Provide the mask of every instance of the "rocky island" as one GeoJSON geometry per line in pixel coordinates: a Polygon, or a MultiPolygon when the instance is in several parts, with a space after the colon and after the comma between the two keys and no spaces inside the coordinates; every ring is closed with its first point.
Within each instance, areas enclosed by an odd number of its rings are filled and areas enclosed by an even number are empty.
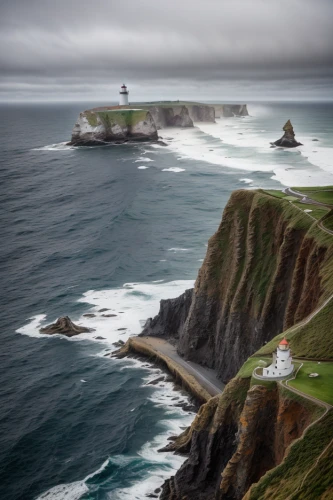
{"type": "Polygon", "coordinates": [[[333,337],[332,333],[333,311],[333,188],[307,188],[306,194],[293,187],[294,198],[278,191],[242,190],[233,193],[224,211],[221,225],[209,241],[206,257],[200,270],[193,290],[187,290],[180,298],[162,301],[159,314],[147,322],[141,337],[131,338],[121,350],[120,356],[135,351],[161,360],[176,377],[182,378],[182,370],[188,360],[210,369],[227,385],[221,394],[198,390],[198,376],[195,381],[185,376],[185,386],[204,402],[192,425],[170,443],[165,450],[184,454],[188,457],[175,476],[165,482],[160,499],[165,500],[218,500],[299,499],[330,498],[332,494],[332,472],[329,464],[333,458],[333,337]],[[288,382],[258,379],[253,371],[271,364],[272,354],[283,338],[291,347],[296,373],[288,382]],[[310,198],[314,208],[309,216],[309,204],[298,201],[310,198]],[[315,371],[317,378],[309,377],[315,371]],[[166,345],[174,346],[166,350],[166,345]]]}
{"type": "Polygon", "coordinates": [[[221,117],[248,116],[247,105],[209,105],[200,103],[159,101],[147,103],[134,103],[130,105],[109,106],[94,108],[81,112],[73,129],[71,141],[67,144],[77,146],[90,146],[133,141],[158,141],[158,130],[170,127],[193,127],[195,122],[215,122],[215,117],[221,117]]]}

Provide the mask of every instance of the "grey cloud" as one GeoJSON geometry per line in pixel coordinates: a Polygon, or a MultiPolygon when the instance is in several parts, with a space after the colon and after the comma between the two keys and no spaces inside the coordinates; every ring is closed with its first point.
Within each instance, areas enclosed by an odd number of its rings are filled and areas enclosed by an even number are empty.
{"type": "Polygon", "coordinates": [[[333,15],[333,2],[329,0],[235,0],[231,1],[215,0],[170,0],[166,2],[155,0],[98,0],[92,1],[62,0],[3,0],[0,9],[0,96],[34,94],[34,89],[45,95],[56,95],[57,87],[62,96],[71,95],[74,90],[97,98],[96,89],[112,88],[124,79],[137,86],[141,93],[144,84],[167,89],[166,81],[177,81],[178,89],[188,86],[195,89],[195,82],[204,82],[214,88],[229,82],[247,82],[262,87],[269,82],[297,80],[317,92],[318,88],[313,82],[319,82],[321,88],[333,87],[333,38],[331,26],[333,15]]]}

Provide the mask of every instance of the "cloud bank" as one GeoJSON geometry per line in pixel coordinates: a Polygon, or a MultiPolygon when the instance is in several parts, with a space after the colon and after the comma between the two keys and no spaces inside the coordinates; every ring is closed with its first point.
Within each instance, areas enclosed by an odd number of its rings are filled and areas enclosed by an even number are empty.
{"type": "Polygon", "coordinates": [[[331,27],[333,16],[333,2],[329,0],[235,0],[227,2],[223,0],[171,0],[164,2],[153,0],[97,0],[93,1],[63,0],[2,0],[0,8],[0,99],[91,99],[102,100],[111,95],[116,99],[119,85],[124,81],[129,84],[132,98],[196,98],[207,99],[276,97],[285,98],[292,97],[322,99],[333,98],[333,31],[331,27]]]}

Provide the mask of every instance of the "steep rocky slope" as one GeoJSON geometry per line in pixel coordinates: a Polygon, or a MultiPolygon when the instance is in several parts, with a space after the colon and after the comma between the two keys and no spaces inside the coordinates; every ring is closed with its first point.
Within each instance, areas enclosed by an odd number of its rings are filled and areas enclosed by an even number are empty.
{"type": "MultiPolygon", "coordinates": [[[[221,379],[226,382],[234,376],[247,358],[278,334],[305,318],[327,298],[333,289],[333,253],[332,236],[325,234],[312,219],[285,200],[281,200],[259,191],[242,190],[233,193],[224,211],[222,222],[214,236],[210,239],[206,256],[197,278],[190,307],[186,299],[179,299],[177,308],[184,304],[182,327],[168,326],[168,318],[172,316],[170,310],[161,322],[166,307],[171,308],[171,304],[164,301],[161,305],[160,318],[147,323],[144,334],[162,335],[177,341],[178,352],[186,358],[216,369],[221,379]]],[[[318,339],[316,357],[324,357],[326,350],[325,340],[318,339]]]]}
{"type": "MultiPolygon", "coordinates": [[[[235,377],[226,387],[222,395],[213,398],[201,407],[191,427],[178,437],[171,447],[175,451],[189,454],[189,458],[184,463],[175,476],[166,481],[163,487],[162,500],[241,500],[253,484],[253,492],[245,498],[251,499],[268,498],[287,498],[282,496],[256,496],[255,492],[259,487],[269,491],[270,480],[264,475],[270,470],[276,471],[278,466],[288,459],[289,446],[302,436],[298,445],[303,453],[313,438],[304,432],[310,424],[324,416],[324,409],[305,399],[294,395],[274,382],[264,385],[251,385],[250,377],[235,377]],[[265,486],[254,484],[265,478],[265,486]]],[[[298,462],[298,486],[308,471],[309,463],[313,464],[333,436],[331,430],[328,437],[317,444],[316,450],[308,458],[306,468],[298,462]]],[[[281,475],[275,473],[281,482],[281,475]]]]}
{"type": "Polygon", "coordinates": [[[333,409],[328,405],[316,402],[293,392],[277,382],[258,380],[252,377],[253,368],[260,363],[260,356],[270,355],[283,334],[289,338],[293,353],[315,359],[333,359],[332,329],[333,319],[333,237],[321,229],[317,222],[288,202],[258,190],[234,192],[225,209],[220,227],[210,240],[206,257],[193,290],[176,299],[162,302],[159,316],[147,322],[144,333],[170,338],[186,357],[216,368],[223,379],[229,381],[223,393],[211,399],[201,407],[192,425],[168,446],[168,450],[189,455],[187,459],[176,474],[163,484],[162,500],[264,500],[329,499],[333,492],[333,476],[329,463],[333,455],[333,409]]]}

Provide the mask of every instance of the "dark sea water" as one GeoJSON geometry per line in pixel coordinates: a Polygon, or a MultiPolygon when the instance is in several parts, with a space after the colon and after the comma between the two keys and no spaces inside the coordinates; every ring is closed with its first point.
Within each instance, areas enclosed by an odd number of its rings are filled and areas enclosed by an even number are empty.
{"type": "Polygon", "coordinates": [[[232,189],[257,187],[281,188],[288,185],[333,184],[333,104],[286,104],[249,105],[250,118],[219,120],[217,124],[199,124],[199,128],[183,130],[172,129],[160,131],[169,147],[158,147],[147,144],[75,149],[65,145],[77,116],[89,103],[74,104],[2,106],[0,128],[1,165],[1,275],[0,426],[0,500],[61,499],[141,499],[150,493],[181,465],[183,458],[156,452],[165,442],[168,435],[176,433],[192,421],[194,414],[172,405],[186,399],[186,395],[172,390],[172,384],[145,385],[160,371],[140,361],[116,360],[106,357],[114,341],[138,333],[145,319],[158,312],[159,299],[178,295],[192,285],[205,253],[208,239],[217,229],[225,205],[232,189]],[[95,328],[95,332],[71,339],[41,336],[37,329],[62,315],[68,315],[75,321],[95,328]],[[282,136],[281,127],[288,118],[292,119],[297,139],[305,144],[299,151],[270,150],[269,142],[282,136]],[[105,319],[99,311],[106,307],[117,317],[105,319]],[[95,312],[96,318],[82,317],[87,312],[95,312]]]}

